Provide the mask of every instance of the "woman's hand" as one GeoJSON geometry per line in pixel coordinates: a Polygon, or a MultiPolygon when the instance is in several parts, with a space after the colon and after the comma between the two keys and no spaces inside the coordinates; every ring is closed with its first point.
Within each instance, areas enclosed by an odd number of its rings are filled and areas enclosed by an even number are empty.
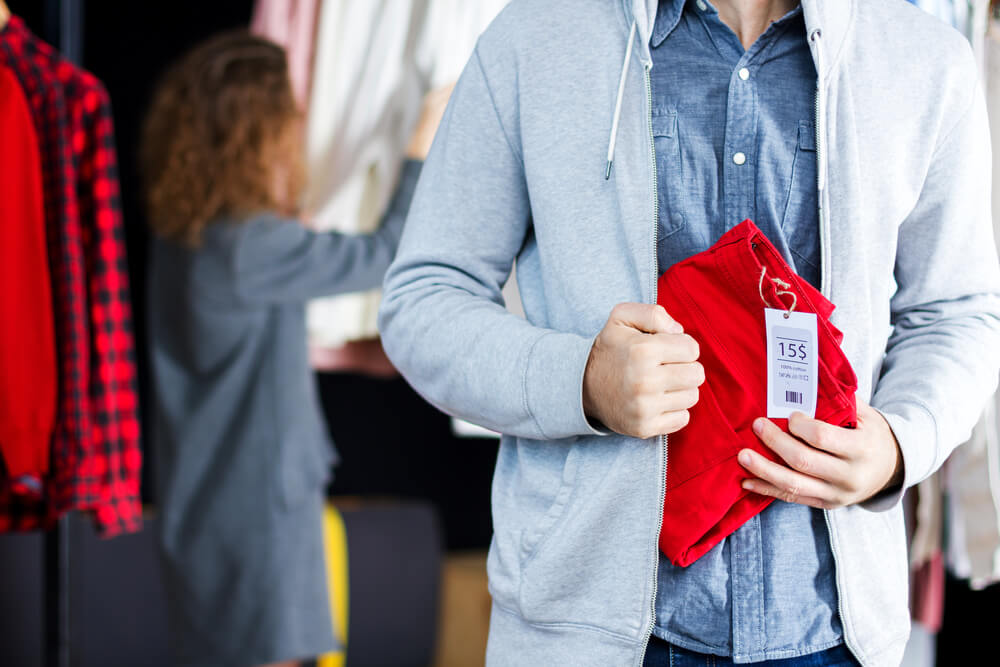
{"type": "Polygon", "coordinates": [[[406,151],[406,158],[424,161],[428,153],[455,84],[452,84],[429,92],[424,99],[421,115],[406,151]]]}

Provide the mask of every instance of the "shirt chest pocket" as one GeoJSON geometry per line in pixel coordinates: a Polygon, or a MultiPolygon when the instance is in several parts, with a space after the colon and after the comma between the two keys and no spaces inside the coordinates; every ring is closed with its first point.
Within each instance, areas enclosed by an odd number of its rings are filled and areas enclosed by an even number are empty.
{"type": "Polygon", "coordinates": [[[654,109],[652,120],[652,129],[655,148],[658,188],[657,196],[658,202],[658,213],[659,239],[662,240],[684,227],[686,220],[679,202],[672,202],[669,191],[661,185],[666,182],[682,183],[680,142],[679,140],[677,114],[676,110],[654,109]]]}
{"type": "Polygon", "coordinates": [[[802,274],[804,267],[800,263],[806,263],[815,270],[819,269],[820,259],[818,219],[817,178],[817,161],[815,127],[813,122],[804,120],[799,122],[796,148],[792,162],[792,171],[781,221],[782,230],[797,265],[798,272],[802,274]]]}

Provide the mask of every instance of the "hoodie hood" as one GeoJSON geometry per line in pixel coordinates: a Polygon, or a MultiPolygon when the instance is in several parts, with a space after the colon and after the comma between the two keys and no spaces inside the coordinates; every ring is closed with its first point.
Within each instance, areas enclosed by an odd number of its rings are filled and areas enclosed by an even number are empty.
{"type": "Polygon", "coordinates": [[[630,23],[634,22],[637,35],[640,55],[643,63],[651,63],[651,58],[649,45],[658,7],[658,0],[623,0],[626,16],[630,23]]]}

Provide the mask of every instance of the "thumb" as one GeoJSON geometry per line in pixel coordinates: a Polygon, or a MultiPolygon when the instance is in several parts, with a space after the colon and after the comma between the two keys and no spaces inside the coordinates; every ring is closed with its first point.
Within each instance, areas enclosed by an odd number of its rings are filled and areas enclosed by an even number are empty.
{"type": "Polygon", "coordinates": [[[655,334],[678,334],[683,332],[683,328],[677,321],[672,318],[662,306],[657,305],[634,303],[624,303],[616,306],[611,313],[611,317],[617,324],[631,328],[644,333],[655,334]]]}

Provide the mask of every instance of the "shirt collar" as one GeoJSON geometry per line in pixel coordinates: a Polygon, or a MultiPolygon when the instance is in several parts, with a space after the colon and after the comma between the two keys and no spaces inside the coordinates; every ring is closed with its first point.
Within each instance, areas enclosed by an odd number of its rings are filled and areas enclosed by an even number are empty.
{"type": "MultiPolygon", "coordinates": [[[[657,13],[650,41],[650,48],[657,48],[673,31],[679,23],[685,9],[708,14],[717,14],[718,12],[710,0],[659,0],[657,13]]],[[[793,10],[776,22],[778,24],[787,19],[792,18],[804,12],[800,3],[793,10]]]]}
{"type": "Polygon", "coordinates": [[[671,34],[678,24],[683,13],[685,5],[689,0],[659,0],[657,12],[650,41],[651,48],[656,48],[671,34]]]}

